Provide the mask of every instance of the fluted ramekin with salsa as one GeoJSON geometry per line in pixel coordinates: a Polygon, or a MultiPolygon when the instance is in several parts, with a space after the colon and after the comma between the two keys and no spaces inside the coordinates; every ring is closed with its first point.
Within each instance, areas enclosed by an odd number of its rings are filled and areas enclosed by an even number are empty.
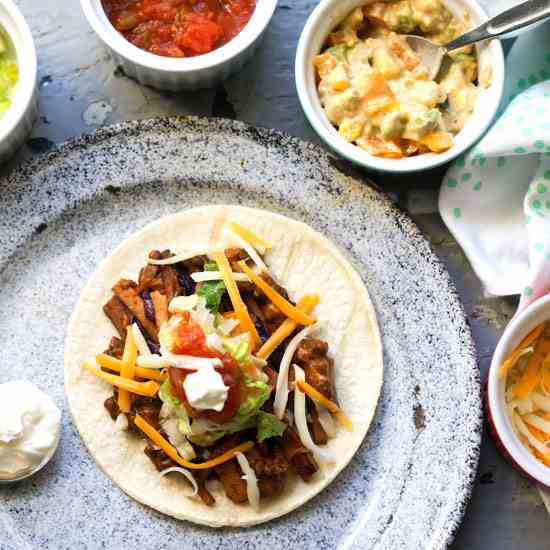
{"type": "Polygon", "coordinates": [[[120,64],[127,75],[135,78],[142,83],[162,89],[176,90],[208,87],[227,77],[231,73],[240,68],[253,52],[275,10],[277,0],[81,0],[82,7],[92,27],[113,52],[116,61],[120,64]]]}

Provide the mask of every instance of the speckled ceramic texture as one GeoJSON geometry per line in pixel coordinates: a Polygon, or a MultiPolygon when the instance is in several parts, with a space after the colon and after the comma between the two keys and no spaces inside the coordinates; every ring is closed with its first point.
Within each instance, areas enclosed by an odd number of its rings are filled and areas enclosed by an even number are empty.
{"type": "Polygon", "coordinates": [[[146,548],[187,549],[355,548],[385,550],[446,548],[451,541],[467,504],[476,470],[481,434],[480,388],[474,348],[461,305],[447,273],[413,223],[364,182],[342,172],[341,165],[321,149],[279,133],[225,121],[178,118],[120,124],[61,147],[0,182],[0,294],[2,349],[0,360],[0,382],[16,377],[28,377],[51,394],[65,414],[61,446],[51,463],[35,477],[14,486],[0,487],[0,549],[146,548]],[[236,203],[269,209],[303,221],[325,234],[345,252],[366,282],[378,315],[384,346],[384,387],[374,423],[357,456],[330,487],[302,508],[280,520],[249,529],[216,531],[173,520],[135,503],[108,480],[96,466],[72,425],[63,394],[63,342],[66,323],[82,288],[100,260],[136,229],[162,216],[192,206],[212,203],[236,203]]]}

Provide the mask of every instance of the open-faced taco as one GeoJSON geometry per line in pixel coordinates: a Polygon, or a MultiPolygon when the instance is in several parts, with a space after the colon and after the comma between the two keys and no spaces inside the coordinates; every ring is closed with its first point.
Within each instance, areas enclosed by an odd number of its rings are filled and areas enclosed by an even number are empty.
{"type": "Polygon", "coordinates": [[[70,408],[78,430],[96,461],[110,478],[133,498],[173,517],[213,526],[246,526],[270,520],[297,508],[324,488],[349,463],[366,434],[374,414],[382,382],[382,351],[375,313],[360,277],[330,242],[305,224],[265,211],[233,206],[211,206],[192,209],[159,220],[131,237],[100,265],[83,291],[69,324],[65,350],[65,385],[70,408]]]}

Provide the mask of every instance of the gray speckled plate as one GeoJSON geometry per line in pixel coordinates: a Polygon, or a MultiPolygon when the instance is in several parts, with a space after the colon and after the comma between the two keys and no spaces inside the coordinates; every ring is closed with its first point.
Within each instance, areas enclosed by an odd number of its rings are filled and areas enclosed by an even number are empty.
{"type": "Polygon", "coordinates": [[[287,548],[440,549],[449,545],[467,504],[478,460],[481,426],[478,371],[472,341],[459,300],[447,273],[413,223],[370,186],[341,172],[333,159],[321,149],[273,131],[252,128],[239,123],[191,118],[132,122],[108,128],[51,152],[0,182],[0,333],[1,337],[0,382],[16,377],[28,377],[51,394],[64,411],[64,430],[59,451],[50,464],[35,477],[17,485],[0,487],[0,549],[170,548],[179,549],[287,548]],[[379,317],[385,353],[385,381],[377,414],[367,439],[353,461],[329,488],[301,509],[276,521],[249,529],[216,531],[173,520],[133,502],[102,474],[83,445],[69,417],[63,392],[63,343],[66,323],[81,289],[100,260],[128,235],[152,220],[188,207],[207,203],[237,203],[269,209],[305,221],[328,236],[347,253],[366,282],[379,317]]]}

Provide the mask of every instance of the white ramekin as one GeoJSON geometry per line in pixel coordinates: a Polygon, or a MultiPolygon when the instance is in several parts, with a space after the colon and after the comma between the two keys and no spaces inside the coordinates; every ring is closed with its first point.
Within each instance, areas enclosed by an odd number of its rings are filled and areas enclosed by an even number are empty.
{"type": "Polygon", "coordinates": [[[31,131],[38,114],[37,67],[37,57],[32,34],[22,14],[12,0],[0,0],[0,25],[10,37],[15,47],[19,69],[19,81],[13,97],[13,103],[0,121],[0,162],[4,162],[15,153],[26,140],[31,131]]]}
{"type": "Polygon", "coordinates": [[[503,455],[510,461],[513,466],[528,476],[546,487],[550,487],[550,469],[537,460],[516,435],[506,408],[505,399],[505,379],[498,379],[498,368],[511,351],[516,348],[523,338],[539,324],[550,319],[550,294],[532,304],[514,318],[507,327],[496,348],[490,368],[487,382],[486,401],[490,431],[503,455]]]}
{"type": "Polygon", "coordinates": [[[257,6],[249,22],[237,36],[227,44],[210,53],[190,58],[178,59],[159,56],[142,50],[128,42],[110,23],[103,9],[101,0],[81,0],[82,9],[92,28],[110,49],[116,62],[120,65],[126,74],[144,84],[160,89],[174,91],[199,89],[213,86],[241,68],[254,52],[276,8],[277,0],[257,0],[257,6]]]}
{"type": "MultiPolygon", "coordinates": [[[[455,138],[455,143],[451,149],[441,154],[429,153],[401,159],[387,159],[374,156],[341,138],[324,113],[317,92],[313,62],[314,57],[319,54],[329,33],[355,8],[369,3],[374,0],[322,0],[309,17],[300,38],[296,54],[295,75],[298,95],[304,112],[311,125],[327,145],[337,153],[355,163],[369,169],[384,172],[398,173],[411,172],[428,169],[445,163],[461,154],[479,140],[492,121],[498,109],[502,97],[504,80],[504,57],[502,47],[499,41],[495,40],[477,46],[481,71],[490,64],[492,68],[491,86],[481,91],[475,110],[462,130],[455,138]]],[[[457,16],[463,17],[465,10],[470,14],[471,26],[475,26],[488,18],[477,0],[444,0],[445,5],[457,16]]]]}

